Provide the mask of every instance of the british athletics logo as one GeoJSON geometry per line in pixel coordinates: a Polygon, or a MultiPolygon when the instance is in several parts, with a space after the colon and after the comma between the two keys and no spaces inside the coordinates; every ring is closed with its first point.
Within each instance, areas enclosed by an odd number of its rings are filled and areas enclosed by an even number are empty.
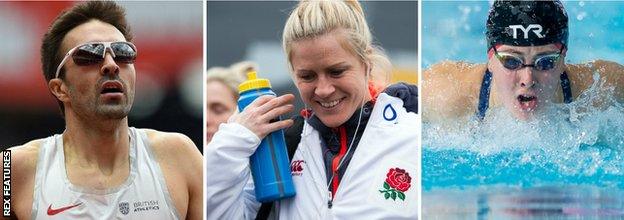
{"type": "Polygon", "coordinates": [[[130,207],[128,202],[122,202],[118,204],[119,208],[119,210],[122,214],[127,215],[129,212],[130,207]]]}
{"type": "Polygon", "coordinates": [[[3,165],[3,216],[8,218],[11,214],[11,159],[11,154],[10,150],[4,150],[6,151],[2,151],[3,165]]]}

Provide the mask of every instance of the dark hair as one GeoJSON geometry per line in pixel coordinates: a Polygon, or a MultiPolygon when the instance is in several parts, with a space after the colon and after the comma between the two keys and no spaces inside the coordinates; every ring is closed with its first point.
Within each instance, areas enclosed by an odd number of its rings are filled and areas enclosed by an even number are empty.
{"type": "MultiPolygon", "coordinates": [[[[47,83],[55,77],[56,70],[64,55],[60,53],[60,46],[66,34],[76,27],[92,20],[98,20],[110,24],[119,30],[128,41],[132,41],[132,35],[125,16],[125,9],[114,2],[110,1],[90,1],[78,4],[69,9],[62,12],[53,22],[43,37],[41,49],[41,59],[43,74],[47,83]]],[[[58,100],[57,101],[64,116],[64,108],[63,103],[58,100]]],[[[65,71],[62,68],[59,74],[59,78],[63,79],[65,71]]]]}

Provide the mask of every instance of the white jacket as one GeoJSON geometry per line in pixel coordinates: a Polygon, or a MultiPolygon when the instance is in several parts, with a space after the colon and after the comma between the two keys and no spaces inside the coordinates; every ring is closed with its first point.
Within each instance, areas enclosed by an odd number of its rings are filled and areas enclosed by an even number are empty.
{"type": "MultiPolygon", "coordinates": [[[[293,197],[276,202],[279,219],[417,219],[420,178],[418,162],[418,154],[420,127],[418,114],[406,112],[401,99],[381,93],[378,98],[365,130],[343,177],[333,200],[331,210],[328,206],[329,192],[321,149],[319,133],[306,123],[303,130],[301,142],[291,161],[291,166],[301,166],[302,170],[292,173],[297,195],[293,197]],[[391,170],[399,171],[395,168],[403,169],[411,178],[409,189],[404,184],[408,182],[403,178],[403,186],[392,188],[396,179],[392,178],[391,183],[385,183],[391,170]]],[[[239,124],[222,124],[205,151],[206,164],[207,219],[254,219],[260,205],[255,199],[252,179],[249,167],[249,158],[260,143],[260,139],[250,131],[239,124]]]]}

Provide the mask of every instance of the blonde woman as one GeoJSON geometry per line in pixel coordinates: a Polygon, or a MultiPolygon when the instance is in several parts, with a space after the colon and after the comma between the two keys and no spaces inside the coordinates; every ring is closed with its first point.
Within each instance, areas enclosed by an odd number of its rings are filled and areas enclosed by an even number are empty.
{"type": "Polygon", "coordinates": [[[274,122],[270,120],[294,109],[291,103],[295,96],[289,94],[277,97],[260,97],[239,114],[232,116],[227,124],[222,125],[207,148],[206,155],[207,167],[214,167],[207,173],[207,207],[208,219],[241,219],[266,218],[269,213],[275,218],[288,219],[416,219],[418,203],[417,158],[419,116],[415,114],[417,107],[417,97],[415,85],[399,84],[385,88],[391,68],[389,60],[372,43],[372,38],[360,4],[354,1],[302,1],[291,13],[284,28],[283,37],[283,47],[287,56],[292,77],[306,106],[301,117],[274,122]],[[261,204],[256,201],[249,166],[249,159],[264,136],[275,130],[290,127],[293,123],[297,124],[286,131],[287,146],[294,152],[291,161],[291,169],[297,195],[269,204],[261,204]]]}
{"type": "Polygon", "coordinates": [[[247,61],[236,63],[227,68],[223,67],[212,67],[207,72],[206,97],[207,121],[206,127],[207,131],[207,144],[211,141],[212,137],[216,132],[220,123],[225,123],[230,116],[236,111],[237,105],[237,101],[239,96],[238,89],[238,85],[246,79],[244,77],[246,72],[257,70],[257,64],[247,61]]]}

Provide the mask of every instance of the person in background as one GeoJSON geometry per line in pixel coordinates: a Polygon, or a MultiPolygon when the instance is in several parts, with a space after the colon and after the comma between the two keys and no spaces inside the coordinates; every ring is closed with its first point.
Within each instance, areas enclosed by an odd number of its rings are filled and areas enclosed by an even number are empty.
{"type": "Polygon", "coordinates": [[[257,70],[257,64],[247,61],[243,61],[234,64],[229,67],[213,67],[208,70],[206,74],[207,79],[206,88],[206,96],[207,122],[206,126],[207,134],[207,143],[209,143],[221,123],[225,123],[229,117],[237,111],[237,101],[239,97],[238,87],[246,78],[246,72],[257,70]]]}

